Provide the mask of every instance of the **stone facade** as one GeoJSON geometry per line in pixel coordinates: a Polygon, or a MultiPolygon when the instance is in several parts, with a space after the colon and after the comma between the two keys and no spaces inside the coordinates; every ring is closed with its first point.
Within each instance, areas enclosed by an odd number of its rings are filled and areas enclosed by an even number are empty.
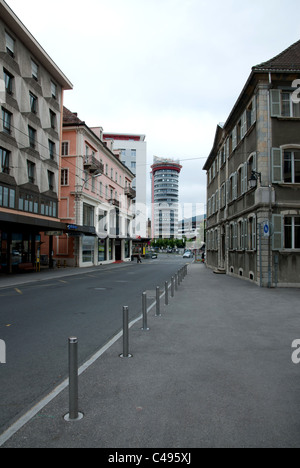
{"type": "Polygon", "coordinates": [[[298,42],[270,61],[253,68],[245,87],[224,125],[218,125],[213,147],[204,167],[207,174],[207,265],[218,272],[222,272],[252,281],[261,286],[300,286],[300,103],[294,102],[295,90],[295,82],[300,76],[300,65],[299,61],[300,43],[298,42]]]}

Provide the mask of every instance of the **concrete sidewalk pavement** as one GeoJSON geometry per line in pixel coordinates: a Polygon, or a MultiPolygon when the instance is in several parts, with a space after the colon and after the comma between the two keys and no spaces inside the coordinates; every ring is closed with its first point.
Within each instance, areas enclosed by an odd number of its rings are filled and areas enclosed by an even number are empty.
{"type": "Polygon", "coordinates": [[[191,264],[186,277],[168,306],[161,306],[161,317],[155,317],[155,307],[148,314],[149,332],[141,331],[142,321],[135,322],[130,331],[130,352],[134,357],[130,359],[119,359],[122,349],[122,338],[116,341],[79,377],[79,409],[85,417],[79,422],[67,422],[62,418],[68,411],[68,388],[62,391],[4,443],[3,447],[61,448],[166,448],[170,449],[212,447],[300,447],[300,367],[292,363],[292,342],[300,336],[299,289],[261,289],[251,283],[227,276],[215,275],[203,265],[191,264]]]}

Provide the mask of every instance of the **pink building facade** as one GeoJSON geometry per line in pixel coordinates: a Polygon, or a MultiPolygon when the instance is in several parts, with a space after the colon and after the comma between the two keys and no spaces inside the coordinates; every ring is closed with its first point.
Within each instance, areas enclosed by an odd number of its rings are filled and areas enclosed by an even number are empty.
{"type": "Polygon", "coordinates": [[[130,261],[132,248],[132,201],[135,196],[135,192],[132,188],[132,181],[135,175],[119,160],[119,154],[112,151],[108,144],[102,141],[102,128],[98,130],[97,134],[88,127],[77,115],[64,108],[63,121],[61,171],[61,188],[59,210],[60,221],[67,224],[67,232],[54,238],[53,247],[55,260],[68,266],[85,267],[121,261],[130,261]]]}

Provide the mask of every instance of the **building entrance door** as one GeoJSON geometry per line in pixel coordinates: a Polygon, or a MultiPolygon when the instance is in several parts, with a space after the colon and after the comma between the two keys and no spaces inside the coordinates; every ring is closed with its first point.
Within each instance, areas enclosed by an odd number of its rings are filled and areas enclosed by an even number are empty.
{"type": "Polygon", "coordinates": [[[116,240],[115,245],[115,261],[120,261],[122,260],[122,256],[121,241],[116,240]]]}

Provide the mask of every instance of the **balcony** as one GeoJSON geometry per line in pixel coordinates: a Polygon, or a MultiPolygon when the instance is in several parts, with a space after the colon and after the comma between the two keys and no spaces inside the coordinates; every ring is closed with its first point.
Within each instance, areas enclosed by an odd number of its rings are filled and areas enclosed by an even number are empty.
{"type": "Polygon", "coordinates": [[[104,167],[102,163],[96,159],[96,157],[92,155],[88,156],[85,156],[84,159],[84,170],[90,171],[88,172],[91,174],[96,175],[103,174],[104,170],[104,167]]]}
{"type": "Polygon", "coordinates": [[[125,195],[129,198],[133,199],[136,198],[136,192],[133,188],[129,187],[125,187],[125,195]]]}
{"type": "Polygon", "coordinates": [[[119,201],[115,199],[110,199],[109,201],[110,205],[112,205],[118,208],[120,208],[121,205],[119,201]]]}

